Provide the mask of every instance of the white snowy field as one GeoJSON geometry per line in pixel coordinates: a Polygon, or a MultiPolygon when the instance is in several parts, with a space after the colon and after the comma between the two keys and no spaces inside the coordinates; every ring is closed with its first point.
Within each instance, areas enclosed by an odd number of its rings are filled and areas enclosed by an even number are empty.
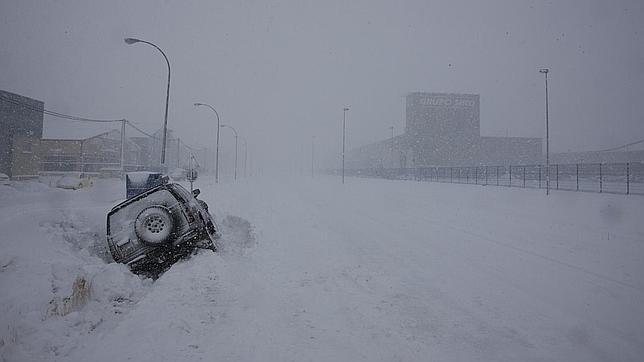
{"type": "Polygon", "coordinates": [[[334,177],[292,179],[286,177],[242,180],[214,185],[209,178],[197,183],[223,231],[221,252],[204,251],[174,266],[155,282],[132,275],[124,266],[105,262],[105,213],[125,192],[119,182],[98,180],[92,189],[73,191],[53,189],[41,184],[21,183],[13,187],[0,186],[0,358],[7,361],[360,361],[640,361],[644,359],[644,197],[554,191],[548,198],[542,190],[349,178],[344,186],[334,177]],[[80,276],[90,284],[87,298],[70,297],[73,283],[80,276]]]}

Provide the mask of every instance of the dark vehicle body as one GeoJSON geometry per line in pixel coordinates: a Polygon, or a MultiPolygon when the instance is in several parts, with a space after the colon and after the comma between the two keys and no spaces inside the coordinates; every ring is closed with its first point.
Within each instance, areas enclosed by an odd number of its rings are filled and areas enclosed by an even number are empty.
{"type": "Polygon", "coordinates": [[[144,192],[162,184],[167,183],[168,177],[163,175],[162,173],[154,172],[131,172],[126,175],[126,197],[129,199],[144,192]]]}
{"type": "Polygon", "coordinates": [[[214,250],[218,230],[205,202],[196,199],[199,191],[189,192],[179,184],[165,183],[148,190],[124,201],[112,208],[107,217],[107,243],[113,259],[117,262],[129,265],[134,272],[163,268],[171,264],[193,251],[197,247],[207,247],[214,250]]]}

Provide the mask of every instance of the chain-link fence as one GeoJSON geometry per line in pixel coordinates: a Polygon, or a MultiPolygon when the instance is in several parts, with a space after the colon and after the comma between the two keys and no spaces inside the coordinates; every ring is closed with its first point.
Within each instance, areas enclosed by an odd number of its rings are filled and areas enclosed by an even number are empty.
{"type": "Polygon", "coordinates": [[[543,165],[499,166],[445,167],[398,168],[392,169],[379,168],[346,170],[346,174],[350,176],[383,178],[388,179],[427,181],[501,186],[527,188],[546,188],[549,182],[550,189],[557,190],[580,191],[606,193],[644,195],[644,163],[638,162],[631,163],[590,163],[568,164],[550,164],[549,178],[547,168],[543,165]]]}

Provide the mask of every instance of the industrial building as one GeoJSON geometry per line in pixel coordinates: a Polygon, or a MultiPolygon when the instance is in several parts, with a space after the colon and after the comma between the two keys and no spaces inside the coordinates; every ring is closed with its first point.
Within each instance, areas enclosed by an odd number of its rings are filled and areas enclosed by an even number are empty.
{"type": "Polygon", "coordinates": [[[38,176],[39,167],[38,148],[39,142],[42,136],[43,124],[43,114],[44,102],[9,92],[0,90],[0,135],[0,173],[6,174],[13,179],[19,179],[34,178],[38,176]]]}
{"type": "Polygon", "coordinates": [[[40,143],[41,165],[43,172],[51,173],[76,171],[82,173],[97,173],[104,169],[119,169],[121,160],[121,147],[120,132],[115,130],[91,136],[61,139],[42,139],[40,143]]]}
{"type": "Polygon", "coordinates": [[[396,137],[371,144],[352,150],[348,153],[347,162],[348,168],[374,168],[448,166],[504,165],[517,165],[536,164],[542,162],[542,139],[522,137],[480,137],[480,96],[475,94],[430,93],[414,92],[406,96],[406,121],[404,134],[396,137]]]}

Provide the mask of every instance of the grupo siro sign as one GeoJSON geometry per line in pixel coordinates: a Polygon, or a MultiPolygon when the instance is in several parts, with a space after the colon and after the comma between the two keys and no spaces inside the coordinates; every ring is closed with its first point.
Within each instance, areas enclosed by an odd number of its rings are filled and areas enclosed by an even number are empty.
{"type": "Polygon", "coordinates": [[[458,96],[453,97],[441,95],[442,96],[431,96],[425,97],[418,99],[418,104],[423,106],[442,107],[475,107],[476,103],[475,99],[458,97],[458,96]]]}

